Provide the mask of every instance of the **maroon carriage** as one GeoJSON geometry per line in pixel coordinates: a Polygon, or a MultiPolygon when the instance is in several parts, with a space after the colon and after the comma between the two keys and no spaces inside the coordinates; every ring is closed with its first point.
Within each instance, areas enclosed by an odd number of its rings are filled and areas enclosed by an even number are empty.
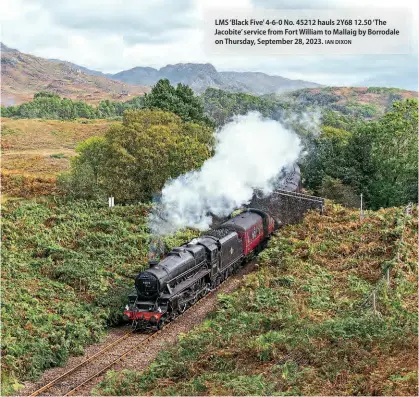
{"type": "Polygon", "coordinates": [[[262,245],[275,229],[275,222],[273,218],[263,211],[252,209],[248,209],[248,210],[232,218],[219,226],[221,227],[235,230],[238,234],[243,244],[243,251],[244,255],[248,255],[256,248],[260,249],[262,245]]]}

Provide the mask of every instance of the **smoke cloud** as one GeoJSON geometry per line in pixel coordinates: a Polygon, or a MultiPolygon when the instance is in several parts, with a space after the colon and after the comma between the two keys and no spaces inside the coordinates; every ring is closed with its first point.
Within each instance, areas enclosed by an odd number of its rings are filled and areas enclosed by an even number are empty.
{"type": "Polygon", "coordinates": [[[320,130],[322,115],[321,110],[317,108],[312,110],[308,112],[297,113],[293,112],[288,114],[287,112],[281,119],[281,121],[286,128],[294,129],[299,130],[303,133],[308,134],[312,137],[318,137],[321,133],[321,128],[320,130]]]}
{"type": "Polygon", "coordinates": [[[226,216],[236,209],[246,204],[251,200],[254,190],[257,189],[268,195],[274,189],[281,171],[293,165],[299,157],[301,146],[300,140],[296,134],[277,121],[262,118],[261,114],[253,112],[243,116],[238,116],[231,122],[225,125],[216,135],[215,155],[204,163],[201,169],[187,173],[167,182],[162,191],[161,205],[149,215],[149,223],[152,233],[160,235],[169,234],[185,227],[193,227],[202,230],[208,229],[212,220],[209,213],[219,216],[226,216]]]}

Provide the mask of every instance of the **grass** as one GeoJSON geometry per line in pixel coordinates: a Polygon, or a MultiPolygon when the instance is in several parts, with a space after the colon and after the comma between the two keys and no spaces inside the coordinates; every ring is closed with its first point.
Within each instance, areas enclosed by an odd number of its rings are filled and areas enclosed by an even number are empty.
{"type": "Polygon", "coordinates": [[[22,175],[43,176],[54,176],[61,172],[70,168],[69,159],[64,157],[63,155],[57,156],[53,154],[51,155],[40,152],[39,154],[25,154],[21,153],[17,154],[7,154],[3,156],[3,165],[2,169],[10,173],[22,175]]]}
{"type": "Polygon", "coordinates": [[[20,151],[49,150],[65,148],[74,150],[75,146],[80,142],[92,136],[102,136],[112,122],[105,120],[95,120],[85,124],[80,122],[81,120],[70,121],[31,119],[19,119],[1,118],[3,135],[5,130],[14,132],[8,133],[2,139],[2,146],[5,153],[20,151]]]}
{"type": "Polygon", "coordinates": [[[67,156],[63,153],[54,153],[49,156],[52,158],[61,159],[66,157],[67,156]]]}
{"type": "Polygon", "coordinates": [[[237,291],[230,295],[220,295],[218,309],[193,331],[180,337],[176,345],[166,347],[148,369],[142,372],[128,370],[110,372],[94,393],[102,395],[417,395],[417,212],[407,217],[403,208],[394,208],[368,213],[368,217],[361,222],[357,212],[329,204],[324,215],[310,213],[302,224],[283,228],[259,257],[261,266],[259,270],[245,277],[237,291]],[[390,268],[390,287],[385,282],[386,267],[390,268]],[[372,295],[376,290],[376,306],[374,311],[372,295]]]}
{"type": "Polygon", "coordinates": [[[110,125],[111,121],[103,120],[88,120],[85,124],[83,120],[67,121],[32,119],[18,119],[2,118],[2,192],[12,197],[34,197],[56,193],[55,179],[58,174],[70,169],[70,160],[75,154],[75,148],[78,143],[90,137],[103,135],[110,125]]]}
{"type": "MultiPolygon", "coordinates": [[[[127,293],[133,289],[133,276],[143,268],[147,262],[150,238],[145,219],[150,206],[142,205],[108,208],[101,203],[80,201],[74,202],[40,199],[36,201],[8,199],[3,205],[2,212],[3,235],[2,240],[2,395],[14,393],[18,390],[22,381],[37,378],[41,372],[47,368],[64,364],[70,355],[81,354],[85,345],[100,340],[107,326],[120,322],[127,293]]],[[[196,235],[191,231],[186,231],[164,241],[168,247],[177,246],[196,235]]]]}
{"type": "Polygon", "coordinates": [[[28,198],[41,196],[56,195],[60,194],[56,185],[56,178],[53,176],[43,176],[29,175],[5,171],[1,171],[2,193],[2,197],[6,196],[8,200],[13,199],[18,200],[21,198],[28,198]]]}

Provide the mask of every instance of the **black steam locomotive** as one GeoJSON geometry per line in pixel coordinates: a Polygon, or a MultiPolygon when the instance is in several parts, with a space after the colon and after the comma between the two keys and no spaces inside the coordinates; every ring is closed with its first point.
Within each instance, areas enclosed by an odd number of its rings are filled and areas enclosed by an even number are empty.
{"type": "Polygon", "coordinates": [[[135,291],[129,295],[129,302],[124,313],[133,323],[134,329],[160,329],[164,323],[172,320],[217,286],[228,277],[254,253],[260,251],[264,246],[276,227],[274,219],[262,210],[249,209],[230,219],[204,235],[174,249],[160,262],[150,262],[150,268],[137,276],[135,282],[135,291]]]}

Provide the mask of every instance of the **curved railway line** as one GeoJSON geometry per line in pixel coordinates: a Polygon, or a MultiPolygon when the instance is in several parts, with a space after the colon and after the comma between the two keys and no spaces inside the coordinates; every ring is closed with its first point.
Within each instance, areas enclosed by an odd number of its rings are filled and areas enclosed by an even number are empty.
{"type": "MultiPolygon", "coordinates": [[[[116,367],[130,355],[130,360],[124,362],[123,368],[131,367],[137,370],[145,368],[161,348],[164,342],[175,343],[180,332],[187,332],[205,318],[206,313],[215,307],[216,299],[207,300],[220,290],[234,290],[231,286],[238,283],[240,277],[250,271],[255,263],[254,258],[235,270],[236,277],[228,277],[227,274],[214,279],[212,285],[217,285],[219,278],[224,279],[221,284],[197,301],[181,314],[160,329],[153,332],[136,333],[131,330],[109,343],[93,354],[69,369],[62,368],[62,371],[52,371],[44,377],[45,385],[39,388],[41,381],[36,384],[28,384],[21,394],[32,397],[44,395],[65,396],[74,395],[77,391],[79,395],[88,393],[103,377],[107,370],[116,367]],[[188,316],[192,308],[195,315],[188,316]],[[132,355],[139,351],[143,353],[140,355],[132,355]],[[183,317],[185,321],[178,321],[183,317]],[[48,377],[55,374],[55,378],[48,377]],[[204,301],[209,303],[203,305],[204,301]]],[[[233,252],[240,252],[244,255],[255,255],[255,247],[261,246],[260,238],[268,239],[275,227],[270,228],[272,218],[267,214],[273,211],[266,212],[250,209],[245,213],[251,215],[239,217],[248,219],[253,213],[253,218],[248,222],[237,223],[233,229],[241,231],[247,238],[247,242],[256,243],[251,247],[247,244],[245,248],[233,249],[234,244],[229,241],[232,248],[224,253],[227,265],[234,262],[233,252]],[[256,236],[249,236],[251,229],[256,236]],[[260,222],[254,218],[260,218],[260,222]]],[[[300,204],[303,200],[315,204],[314,208],[323,208],[324,200],[316,197],[306,195],[296,192],[278,191],[278,195],[286,196],[295,200],[300,204]]],[[[213,253],[217,250],[219,257],[221,248],[230,246],[221,242],[218,235],[219,247],[215,249],[210,244],[207,248],[211,253],[211,261],[215,261],[213,253]]],[[[232,233],[238,242],[238,235],[236,231],[232,233]]],[[[184,310],[177,307],[173,309],[178,312],[184,310]]],[[[134,314],[131,318],[136,319],[134,307],[134,314]]],[[[234,218],[224,223],[233,222],[234,218]]],[[[192,252],[198,253],[199,249],[192,252]]],[[[180,265],[185,263],[178,261],[180,265]]],[[[214,240],[213,236],[208,237],[214,240]]],[[[188,267],[190,263],[186,261],[188,267]]],[[[213,276],[217,276],[217,272],[213,276]]]]}
{"type": "MultiPolygon", "coordinates": [[[[128,356],[136,351],[141,351],[145,350],[148,344],[159,335],[165,332],[175,324],[192,309],[195,309],[217,292],[224,283],[223,283],[203,297],[174,320],[163,326],[162,329],[149,333],[138,333],[131,330],[127,332],[117,339],[110,343],[88,358],[52,380],[40,388],[28,395],[31,397],[48,395],[55,396],[61,395],[66,396],[74,395],[89,383],[120,362],[125,360],[128,356]]],[[[253,267],[254,261],[251,262],[237,270],[236,275],[240,276],[250,271],[253,267]]]]}

